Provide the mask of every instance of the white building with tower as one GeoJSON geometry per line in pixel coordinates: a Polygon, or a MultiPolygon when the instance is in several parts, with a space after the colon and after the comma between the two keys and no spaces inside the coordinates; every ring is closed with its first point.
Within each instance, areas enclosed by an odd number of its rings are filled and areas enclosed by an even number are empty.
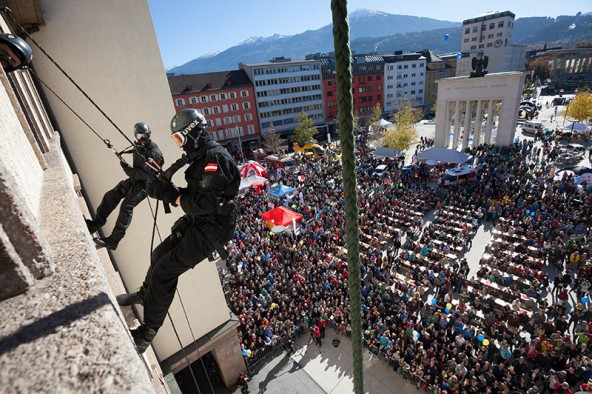
{"type": "Polygon", "coordinates": [[[512,44],[512,33],[514,26],[515,14],[509,11],[492,11],[463,21],[461,41],[461,52],[464,56],[457,61],[456,76],[468,76],[472,70],[470,61],[482,50],[488,57],[488,65],[486,69],[490,73],[517,71],[523,71],[526,54],[526,45],[512,44]]]}

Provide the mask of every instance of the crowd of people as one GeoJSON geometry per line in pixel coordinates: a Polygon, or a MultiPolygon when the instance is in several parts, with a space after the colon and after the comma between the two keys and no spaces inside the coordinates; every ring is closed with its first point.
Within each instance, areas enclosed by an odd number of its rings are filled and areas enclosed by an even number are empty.
{"type": "MultiPolygon", "coordinates": [[[[371,170],[379,163],[362,144],[358,170],[362,320],[365,347],[423,390],[439,393],[570,393],[592,378],[592,361],[588,345],[592,328],[592,305],[589,301],[590,275],[592,188],[586,184],[576,185],[573,178],[553,179],[552,145],[543,148],[532,141],[501,147],[485,145],[468,149],[468,153],[479,158],[480,169],[475,180],[461,185],[439,186],[429,179],[433,169],[423,163],[412,170],[404,169],[402,160],[387,160],[387,176],[374,177],[371,170]],[[473,273],[463,254],[472,247],[472,240],[480,225],[491,232],[491,240],[473,273]],[[435,218],[425,225],[425,217],[435,210],[435,218]]],[[[326,326],[346,336],[351,334],[343,190],[341,165],[336,156],[328,155],[317,159],[302,159],[282,175],[281,183],[296,188],[301,194],[272,200],[266,193],[246,193],[237,206],[240,219],[227,258],[229,305],[240,321],[239,336],[247,362],[300,334],[310,334],[320,347],[326,326]],[[280,204],[303,215],[299,231],[273,235],[261,214],[280,204]]]]}

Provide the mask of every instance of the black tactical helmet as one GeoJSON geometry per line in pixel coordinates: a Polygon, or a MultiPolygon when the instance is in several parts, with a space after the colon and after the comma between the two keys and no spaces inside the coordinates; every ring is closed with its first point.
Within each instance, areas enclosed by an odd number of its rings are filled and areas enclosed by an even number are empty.
{"type": "MultiPolygon", "coordinates": [[[[185,108],[173,116],[171,123],[171,138],[176,142],[178,146],[182,146],[186,143],[188,134],[194,130],[203,130],[207,124],[207,121],[205,117],[195,109],[191,108],[185,108]]],[[[194,138],[198,137],[199,133],[197,133],[194,138]]]]}
{"type": "Polygon", "coordinates": [[[32,48],[21,38],[12,34],[0,34],[0,44],[6,44],[17,57],[19,59],[12,59],[11,57],[4,54],[0,50],[0,61],[5,61],[9,65],[4,69],[7,72],[13,71],[29,64],[33,57],[32,48]]]}
{"type": "Polygon", "coordinates": [[[136,140],[142,143],[147,141],[149,140],[151,135],[151,131],[149,127],[146,123],[142,122],[139,122],[134,125],[134,133],[136,140]]]}

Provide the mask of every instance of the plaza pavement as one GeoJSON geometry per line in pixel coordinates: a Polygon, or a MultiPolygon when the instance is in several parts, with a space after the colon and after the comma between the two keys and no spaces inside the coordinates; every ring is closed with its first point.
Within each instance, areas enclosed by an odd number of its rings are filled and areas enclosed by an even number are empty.
{"type": "MultiPolygon", "coordinates": [[[[255,374],[249,384],[250,393],[283,394],[332,394],[353,393],[353,368],[352,345],[350,340],[328,329],[320,349],[313,343],[308,335],[304,335],[297,339],[295,346],[296,351],[290,356],[285,352],[277,351],[275,357],[256,369],[255,374]],[[333,339],[339,339],[338,348],[332,345],[333,339]]],[[[363,358],[364,393],[373,394],[378,393],[391,394],[415,394],[419,392],[413,384],[405,380],[382,361],[378,359],[368,351],[364,349],[363,358]]],[[[233,392],[240,393],[240,389],[233,392]]]]}

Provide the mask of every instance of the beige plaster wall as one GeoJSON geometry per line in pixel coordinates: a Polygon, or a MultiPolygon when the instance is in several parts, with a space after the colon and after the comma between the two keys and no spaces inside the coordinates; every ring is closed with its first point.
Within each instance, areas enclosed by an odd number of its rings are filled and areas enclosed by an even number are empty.
{"type": "MultiPolygon", "coordinates": [[[[167,166],[174,162],[182,153],[169,138],[169,123],[174,113],[174,109],[148,6],[147,0],[45,0],[44,5],[46,25],[32,36],[50,54],[131,140],[133,137],[133,125],[140,121],[148,122],[153,132],[153,140],[162,148],[167,166]]],[[[84,189],[88,194],[93,208],[97,207],[104,193],[125,177],[114,154],[68,109],[50,91],[46,93],[65,143],[74,163],[73,171],[79,175],[84,189]]],[[[199,268],[186,273],[180,283],[179,290],[196,338],[225,322],[229,314],[213,264],[202,264],[199,268]]],[[[155,200],[145,200],[135,209],[133,221],[126,236],[113,254],[118,268],[128,289],[135,289],[141,284],[149,264],[150,242],[153,221],[151,210],[155,205],[155,200]]],[[[104,138],[108,138],[119,151],[130,145],[119,133],[34,45],[34,65],[43,80],[104,138]]],[[[180,349],[170,327],[165,326],[155,340],[156,351],[161,361],[180,349]]],[[[159,212],[158,226],[162,237],[168,236],[171,225],[181,213],[180,208],[170,215],[159,212]]],[[[188,325],[177,297],[171,311],[175,319],[180,319],[176,326],[188,325]]],[[[110,234],[117,215],[115,211],[104,228],[106,236],[110,234]]],[[[181,333],[183,342],[188,343],[193,339],[187,329],[181,333]]],[[[181,170],[174,180],[184,186],[181,170]]]]}

